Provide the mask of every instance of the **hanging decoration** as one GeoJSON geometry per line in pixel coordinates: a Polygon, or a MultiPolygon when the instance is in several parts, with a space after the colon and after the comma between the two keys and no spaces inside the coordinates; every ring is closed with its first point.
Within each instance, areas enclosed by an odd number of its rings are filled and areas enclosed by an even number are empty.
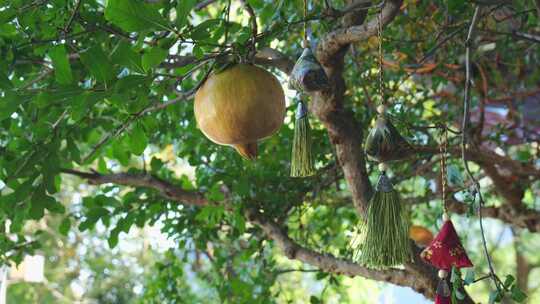
{"type": "MultiPolygon", "coordinates": [[[[394,188],[387,174],[388,168],[386,162],[381,162],[379,166],[380,176],[373,195],[368,205],[366,221],[363,227],[365,238],[359,247],[360,251],[360,262],[369,267],[380,269],[399,265],[412,260],[411,244],[409,239],[410,215],[407,207],[401,204],[398,192],[394,188]]],[[[384,90],[383,75],[382,52],[382,15],[378,14],[379,62],[379,91],[382,104],[378,108],[379,116],[384,117],[386,100],[384,90]]],[[[374,133],[369,140],[373,143],[384,144],[385,148],[400,138],[390,137],[398,133],[387,133],[389,124],[385,124],[384,129],[374,133]]],[[[373,157],[377,161],[386,161],[384,157],[373,157]]]]}
{"type": "Polygon", "coordinates": [[[445,128],[444,139],[441,148],[441,189],[443,205],[443,225],[440,231],[427,248],[422,251],[421,256],[428,263],[439,269],[438,275],[440,279],[437,289],[436,294],[435,304],[451,304],[451,292],[448,275],[452,268],[464,268],[473,266],[464,249],[457,233],[449,217],[446,199],[446,158],[447,134],[445,128]]]}
{"type": "MultiPolygon", "coordinates": [[[[315,57],[309,46],[307,31],[307,0],[304,0],[304,29],[302,45],[304,51],[293,68],[289,82],[289,86],[293,89],[297,90],[300,94],[323,90],[329,86],[328,79],[322,67],[315,57]]],[[[305,102],[300,98],[297,105],[295,126],[292,151],[291,156],[291,170],[290,175],[293,177],[306,177],[315,174],[314,159],[312,149],[311,129],[309,121],[308,110],[305,102]]]]}
{"type": "Polygon", "coordinates": [[[235,148],[240,155],[248,159],[255,159],[258,153],[257,142],[272,135],[282,126],[285,115],[285,99],[282,87],[276,77],[262,68],[246,63],[242,63],[230,66],[221,71],[212,73],[198,90],[195,95],[194,106],[195,117],[199,127],[206,137],[219,145],[229,145],[235,148]]]}
{"type": "Polygon", "coordinates": [[[383,67],[382,40],[382,11],[380,11],[378,19],[379,65],[379,88],[382,104],[377,107],[377,118],[374,126],[368,133],[365,144],[365,152],[369,159],[379,162],[386,162],[408,158],[413,151],[412,146],[404,139],[392,123],[387,113],[386,102],[386,97],[384,93],[384,83],[383,79],[384,75],[383,67]]]}
{"type": "Polygon", "coordinates": [[[295,64],[292,70],[289,82],[289,86],[297,91],[306,93],[311,92],[320,91],[329,87],[329,80],[322,66],[317,60],[310,47],[308,39],[306,34],[302,43],[303,52],[295,64]]]}
{"type": "Polygon", "coordinates": [[[413,150],[409,143],[401,136],[395,127],[391,122],[386,112],[386,107],[380,105],[377,109],[378,113],[374,128],[371,129],[366,139],[365,148],[366,155],[371,159],[380,162],[386,162],[408,158],[413,151],[413,150]]]}
{"type": "Polygon", "coordinates": [[[410,216],[406,207],[401,204],[398,192],[394,189],[386,173],[387,169],[386,165],[383,163],[378,166],[381,173],[375,191],[369,203],[366,220],[364,228],[365,232],[365,238],[363,242],[360,246],[360,262],[366,266],[379,269],[400,265],[411,260],[412,256],[411,247],[409,240],[410,216]]]}

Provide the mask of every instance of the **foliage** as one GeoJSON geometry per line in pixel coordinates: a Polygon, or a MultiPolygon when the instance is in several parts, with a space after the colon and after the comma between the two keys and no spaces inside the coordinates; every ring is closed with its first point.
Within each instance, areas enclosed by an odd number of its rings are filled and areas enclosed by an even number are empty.
{"type": "MultiPolygon", "coordinates": [[[[360,220],[351,201],[351,193],[323,123],[312,120],[313,153],[319,174],[305,179],[290,179],[289,159],[293,136],[294,102],[290,102],[285,123],[280,132],[260,145],[259,158],[252,163],[241,159],[232,148],[214,145],[197,129],[190,96],[218,60],[247,57],[252,33],[249,17],[239,1],[215,0],[209,6],[197,7],[203,2],[191,0],[137,1],[124,0],[46,1],[0,1],[0,223],[10,223],[9,232],[0,224],[0,260],[20,262],[23,256],[47,245],[37,233],[28,235],[26,228],[46,217],[55,218],[55,228],[65,235],[77,230],[90,233],[100,226],[106,227],[109,247],[116,248],[121,234],[133,228],[162,223],[164,232],[182,250],[167,254],[150,277],[143,296],[150,302],[208,301],[238,303],[270,303],[281,293],[278,289],[279,255],[260,230],[243,216],[247,207],[264,211],[264,216],[281,224],[295,242],[315,250],[349,258],[349,237],[360,220]],[[84,195],[80,208],[66,210],[59,197],[66,191],[67,173],[74,169],[102,174],[119,173],[150,174],[189,191],[197,191],[213,202],[227,201],[227,205],[198,207],[180,204],[159,194],[155,189],[108,184],[84,195]],[[183,267],[196,261],[188,254],[208,255],[204,269],[195,273],[200,284],[211,288],[206,298],[186,287],[191,279],[183,267]],[[175,293],[179,289],[187,290],[185,294],[175,293]]],[[[404,1],[400,14],[384,29],[385,83],[392,96],[391,114],[396,120],[396,128],[414,143],[433,147],[438,143],[434,126],[445,124],[457,130],[461,115],[461,91],[463,83],[463,44],[473,4],[467,1],[409,1],[404,1]]],[[[511,4],[488,6],[480,22],[473,71],[476,91],[471,102],[475,113],[487,99],[490,110],[502,109],[513,114],[506,117],[473,115],[473,123],[485,119],[487,128],[478,130],[475,139],[482,137],[481,149],[501,153],[531,169],[538,163],[538,118],[527,114],[538,112],[538,103],[524,101],[538,85],[540,78],[538,42],[515,38],[515,32],[532,33],[538,30],[538,16],[531,1],[515,1],[511,4]]],[[[391,177],[406,201],[426,202],[412,207],[412,220],[436,231],[441,210],[439,196],[434,186],[439,183],[437,158],[428,152],[417,159],[393,164],[391,177]]],[[[372,37],[351,47],[345,58],[345,111],[350,111],[358,126],[368,127],[375,114],[377,83],[376,37],[372,37]]],[[[301,54],[302,1],[248,0],[256,13],[259,30],[256,48],[274,47],[293,59],[301,54]]],[[[314,40],[343,25],[343,15],[324,6],[326,1],[312,1],[309,12],[314,40]]],[[[509,185],[529,195],[523,206],[537,211],[538,179],[509,172],[509,185]]],[[[457,156],[450,161],[454,196],[472,212],[476,211],[465,181],[455,173],[464,170],[457,156]]],[[[499,190],[488,179],[484,195],[488,206],[502,206],[499,190]]],[[[469,248],[481,274],[487,271],[480,245],[469,248]]],[[[339,287],[344,278],[323,272],[316,278],[339,287]]],[[[370,162],[366,167],[373,184],[377,171],[370,162]]],[[[285,83],[286,75],[274,68],[267,67],[285,83]]],[[[449,145],[457,146],[461,138],[453,134],[449,145]]],[[[331,1],[335,9],[345,7],[344,1],[331,1]]],[[[378,9],[370,7],[367,19],[372,20],[378,9]]],[[[105,302],[110,293],[95,296],[105,302]]],[[[99,273],[104,265],[96,264],[95,273],[99,273]]],[[[480,166],[472,173],[483,176],[480,166]]],[[[98,260],[106,264],[109,255],[98,260]]]]}

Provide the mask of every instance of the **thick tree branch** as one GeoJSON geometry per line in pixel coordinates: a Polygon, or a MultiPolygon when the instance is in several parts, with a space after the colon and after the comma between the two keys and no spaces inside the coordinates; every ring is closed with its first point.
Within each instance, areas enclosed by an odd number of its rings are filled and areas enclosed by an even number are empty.
{"type": "MultiPolygon", "coordinates": [[[[316,267],[326,272],[351,276],[360,276],[370,279],[387,282],[412,288],[430,298],[434,297],[434,287],[431,280],[422,280],[412,275],[411,270],[394,269],[384,270],[375,270],[366,268],[349,260],[337,258],[331,255],[319,253],[301,246],[288,237],[287,233],[276,223],[254,209],[247,209],[246,214],[247,219],[261,227],[267,236],[275,242],[288,258],[298,260],[316,267]]],[[[62,169],[63,173],[74,175],[87,180],[91,184],[98,185],[110,183],[135,187],[144,187],[156,190],[164,197],[186,205],[201,206],[209,205],[214,203],[206,199],[202,193],[184,190],[179,186],[148,174],[136,174],[124,173],[102,174],[94,172],[86,172],[70,169],[62,169]]]]}
{"type": "MultiPolygon", "coordinates": [[[[517,161],[507,156],[500,155],[487,149],[472,146],[467,148],[466,153],[466,159],[477,163],[481,165],[485,163],[495,164],[499,168],[503,168],[511,172],[512,175],[523,177],[540,177],[540,169],[538,169],[531,163],[528,164],[517,161]]],[[[426,153],[435,154],[439,153],[439,148],[435,146],[414,146],[415,151],[420,154],[426,153]]],[[[455,156],[459,156],[461,152],[459,147],[452,147],[447,151],[455,156]]]]}
{"type": "MultiPolygon", "coordinates": [[[[335,150],[337,160],[342,169],[353,198],[354,205],[360,215],[364,214],[370,197],[372,193],[372,187],[367,173],[364,152],[362,147],[363,131],[364,127],[355,119],[352,111],[344,107],[344,96],[346,88],[345,81],[343,77],[344,63],[344,58],[348,45],[343,45],[326,63],[325,70],[331,84],[330,89],[322,92],[315,93],[312,97],[313,100],[311,110],[322,122],[327,130],[331,142],[335,150]]],[[[367,11],[362,11],[358,12],[351,12],[348,16],[346,26],[355,26],[364,22],[367,16],[367,11]]]]}
{"type": "MultiPolygon", "coordinates": [[[[365,278],[392,283],[401,286],[410,287],[429,298],[434,298],[436,286],[432,284],[432,280],[421,280],[408,269],[399,269],[377,270],[367,268],[348,260],[338,258],[329,254],[325,254],[314,251],[304,247],[293,241],[282,228],[255,210],[251,209],[245,214],[251,222],[255,223],[262,228],[266,235],[270,237],[289,259],[295,259],[316,267],[326,272],[346,275],[352,277],[357,276],[361,276],[365,278]]],[[[424,266],[430,268],[422,262],[424,266]]]]}
{"type": "Polygon", "coordinates": [[[62,169],[63,173],[74,175],[86,179],[90,184],[97,185],[111,183],[121,185],[136,187],[143,187],[157,190],[163,197],[189,205],[200,206],[204,206],[212,203],[206,199],[202,193],[184,190],[179,186],[172,184],[157,177],[149,174],[114,173],[112,174],[100,174],[96,172],[83,172],[71,169],[62,169]]]}
{"type": "Polygon", "coordinates": [[[275,67],[283,72],[288,75],[292,70],[294,66],[294,62],[284,54],[277,50],[268,47],[264,47],[256,52],[254,60],[256,64],[275,67]]]}
{"type": "MultiPolygon", "coordinates": [[[[370,22],[338,29],[329,33],[322,38],[318,46],[317,54],[320,61],[323,65],[328,65],[331,58],[336,54],[344,47],[350,44],[364,40],[377,33],[377,18],[373,18],[370,22]]],[[[382,22],[384,26],[391,22],[398,13],[402,4],[403,0],[390,0],[385,1],[385,5],[382,9],[382,22]]]]}
{"type": "MultiPolygon", "coordinates": [[[[277,224],[258,212],[250,209],[246,213],[246,217],[251,221],[261,227],[268,237],[275,241],[287,257],[304,262],[319,268],[324,271],[351,276],[360,276],[374,280],[383,281],[412,288],[429,298],[434,298],[436,279],[435,273],[432,268],[428,266],[416,257],[413,263],[405,264],[405,270],[393,269],[384,271],[368,269],[348,260],[340,259],[330,255],[319,253],[301,246],[288,237],[285,231],[277,224]]],[[[90,184],[97,185],[110,183],[135,187],[144,187],[156,190],[164,197],[183,204],[195,206],[204,206],[218,203],[207,200],[203,193],[184,190],[182,187],[148,174],[136,174],[124,173],[102,174],[94,172],[86,172],[70,169],[62,169],[63,173],[74,175],[88,180],[90,184]]],[[[485,207],[483,212],[485,216],[499,219],[516,227],[526,228],[532,231],[540,231],[540,212],[532,210],[522,210],[512,209],[511,205],[499,207],[485,207]]],[[[455,200],[449,200],[449,207],[452,212],[462,214],[467,212],[468,205],[455,200]]]]}

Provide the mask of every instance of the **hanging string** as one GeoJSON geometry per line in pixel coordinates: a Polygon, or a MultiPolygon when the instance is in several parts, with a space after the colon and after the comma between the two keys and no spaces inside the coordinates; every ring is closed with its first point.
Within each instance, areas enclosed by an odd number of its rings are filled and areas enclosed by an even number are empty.
{"type": "Polygon", "coordinates": [[[441,132],[441,141],[439,147],[441,156],[440,160],[441,182],[441,192],[443,208],[443,214],[447,216],[448,214],[448,205],[446,197],[447,177],[447,161],[446,157],[447,153],[448,137],[447,127],[443,125],[441,132]]]}
{"type": "Polygon", "coordinates": [[[378,19],[378,48],[379,70],[379,92],[381,99],[381,104],[386,106],[386,102],[384,90],[384,84],[383,79],[384,75],[383,66],[383,60],[382,39],[383,39],[382,32],[382,8],[379,12],[378,19]]]}
{"type": "Polygon", "coordinates": [[[308,11],[308,5],[307,0],[303,0],[303,16],[304,20],[303,27],[303,37],[302,46],[303,48],[307,48],[308,46],[308,23],[307,19],[308,11]]]}

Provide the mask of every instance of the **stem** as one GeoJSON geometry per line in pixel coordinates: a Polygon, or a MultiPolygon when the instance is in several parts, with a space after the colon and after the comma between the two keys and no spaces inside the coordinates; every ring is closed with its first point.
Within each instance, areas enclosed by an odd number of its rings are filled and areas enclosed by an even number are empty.
{"type": "Polygon", "coordinates": [[[246,10],[250,16],[250,18],[252,25],[252,30],[251,49],[249,54],[248,55],[248,59],[252,59],[256,51],[256,41],[258,33],[258,29],[256,16],[254,11],[250,4],[245,0],[240,0],[243,4],[246,10]]]}
{"type": "Polygon", "coordinates": [[[498,291],[501,291],[500,282],[495,273],[491,257],[488,251],[483,222],[482,211],[482,207],[484,206],[484,202],[479,183],[472,174],[466,159],[466,147],[468,140],[468,136],[469,134],[467,130],[469,124],[470,100],[471,76],[471,68],[470,61],[471,47],[474,31],[478,22],[478,17],[480,10],[480,6],[476,4],[475,9],[469,28],[467,38],[465,42],[466,49],[465,58],[465,62],[466,74],[464,95],[463,108],[462,133],[461,151],[463,164],[466,172],[474,187],[479,199],[478,215],[483,247],[488,264],[490,274],[489,275],[491,279],[494,283],[498,291]]]}

